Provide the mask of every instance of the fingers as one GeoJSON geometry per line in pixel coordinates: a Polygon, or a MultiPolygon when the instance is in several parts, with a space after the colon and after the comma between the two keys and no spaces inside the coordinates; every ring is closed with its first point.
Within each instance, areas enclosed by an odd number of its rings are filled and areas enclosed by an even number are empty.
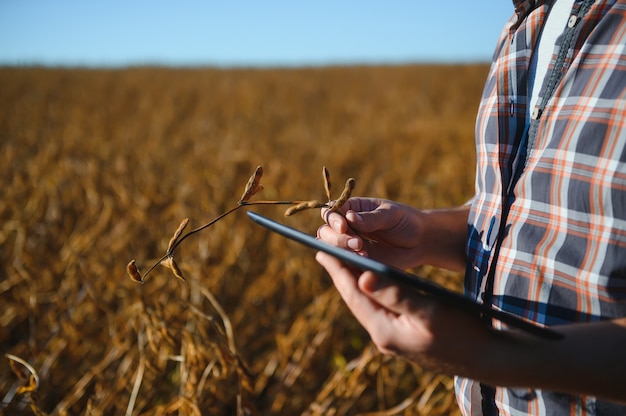
{"type": "Polygon", "coordinates": [[[397,214],[394,214],[394,210],[390,210],[391,206],[389,202],[384,200],[369,198],[360,198],[356,197],[348,200],[341,208],[338,212],[333,212],[329,209],[321,209],[321,216],[325,222],[332,226],[338,232],[344,232],[351,227],[361,232],[369,233],[374,232],[388,228],[393,225],[398,221],[397,214]]]}
{"type": "MultiPolygon", "coordinates": [[[[354,206],[359,205],[359,200],[360,202],[361,198],[349,198],[339,209],[335,211],[331,211],[331,209],[329,208],[323,208],[321,211],[321,215],[324,220],[326,220],[326,215],[331,212],[335,212],[342,213],[342,214],[351,209],[355,209],[354,206]]],[[[333,204],[337,201],[332,201],[333,204]]]]}
{"type": "Polygon", "coordinates": [[[379,204],[378,200],[370,198],[365,198],[353,197],[348,199],[338,211],[334,212],[327,208],[321,209],[321,215],[322,219],[329,224],[339,218],[343,219],[345,221],[344,215],[350,212],[356,212],[367,211],[375,209],[379,204]]]}
{"type": "Polygon", "coordinates": [[[323,209],[321,214],[327,225],[322,225],[317,232],[317,237],[322,240],[333,245],[355,251],[362,251],[363,243],[361,239],[348,233],[350,228],[345,217],[339,213],[333,212],[327,209],[323,209]]]}
{"type": "Polygon", "coordinates": [[[339,213],[333,212],[327,209],[321,209],[321,215],[324,221],[333,228],[336,232],[341,233],[345,233],[349,228],[345,217],[339,213]]]}
{"type": "Polygon", "coordinates": [[[376,302],[392,313],[399,315],[414,313],[418,306],[422,309],[427,308],[428,300],[419,295],[411,288],[393,281],[389,278],[379,276],[372,273],[370,274],[365,274],[358,280],[358,286],[361,291],[376,302]]]}
{"type": "MultiPolygon", "coordinates": [[[[359,276],[346,266],[334,257],[326,253],[318,252],[316,255],[316,259],[327,271],[333,281],[336,288],[349,308],[362,325],[367,329],[371,324],[371,318],[379,311],[380,307],[376,302],[374,302],[359,289],[358,284],[359,276]]],[[[373,273],[367,272],[360,276],[362,276],[373,273]]]]}
{"type": "MultiPolygon", "coordinates": [[[[363,302],[359,298],[363,297],[368,299],[368,303],[372,302],[378,305],[376,309],[382,308],[397,315],[407,314],[415,310],[415,302],[419,299],[414,290],[397,283],[388,278],[379,276],[371,272],[358,272],[327,253],[318,252],[315,259],[327,270],[339,292],[349,305],[353,305],[356,309],[360,309],[354,303],[363,302]]],[[[421,303],[423,307],[427,302],[425,298],[421,303]]]]}
{"type": "Polygon", "coordinates": [[[335,231],[336,230],[327,225],[323,225],[317,229],[317,236],[319,239],[324,241],[335,246],[354,251],[359,252],[363,249],[363,241],[358,237],[348,234],[335,231]]]}
{"type": "Polygon", "coordinates": [[[395,284],[387,279],[378,277],[373,273],[368,271],[361,274],[346,266],[329,254],[318,252],[315,259],[327,270],[336,288],[348,307],[356,318],[371,336],[373,341],[382,352],[390,354],[402,354],[406,349],[403,345],[407,340],[414,341],[416,329],[420,334],[419,325],[410,324],[410,313],[415,313],[415,309],[411,305],[413,291],[404,292],[402,287],[395,284]]]}
{"type": "Polygon", "coordinates": [[[345,215],[347,220],[351,226],[360,231],[366,233],[371,233],[391,228],[397,220],[396,216],[390,211],[388,206],[381,205],[372,210],[359,212],[350,210],[347,211],[345,215]]]}

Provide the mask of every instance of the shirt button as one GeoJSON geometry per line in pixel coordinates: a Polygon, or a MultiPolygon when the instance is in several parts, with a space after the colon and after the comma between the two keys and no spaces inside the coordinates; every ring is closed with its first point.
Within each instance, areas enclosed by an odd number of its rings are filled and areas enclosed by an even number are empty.
{"type": "Polygon", "coordinates": [[[569,18],[568,23],[568,27],[571,28],[575,26],[578,20],[578,19],[576,15],[571,15],[569,18]]]}
{"type": "Polygon", "coordinates": [[[531,119],[536,120],[539,118],[541,112],[540,111],[539,107],[535,107],[532,112],[531,115],[531,119]]]}

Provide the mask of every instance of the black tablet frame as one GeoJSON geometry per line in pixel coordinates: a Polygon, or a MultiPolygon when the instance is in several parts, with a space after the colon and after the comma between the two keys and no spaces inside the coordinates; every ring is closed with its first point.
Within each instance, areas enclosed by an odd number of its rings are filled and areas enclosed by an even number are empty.
{"type": "Polygon", "coordinates": [[[346,263],[356,267],[361,270],[368,270],[380,275],[385,276],[412,287],[426,295],[432,296],[445,303],[454,305],[480,317],[487,319],[494,319],[513,327],[546,339],[555,340],[563,338],[562,334],[550,328],[535,324],[510,313],[492,308],[491,306],[478,303],[462,294],[448,289],[422,277],[341,248],[326,243],[310,235],[293,228],[270,219],[252,211],[247,211],[248,217],[256,223],[287,238],[305,245],[316,250],[322,251],[331,255],[346,263]]]}

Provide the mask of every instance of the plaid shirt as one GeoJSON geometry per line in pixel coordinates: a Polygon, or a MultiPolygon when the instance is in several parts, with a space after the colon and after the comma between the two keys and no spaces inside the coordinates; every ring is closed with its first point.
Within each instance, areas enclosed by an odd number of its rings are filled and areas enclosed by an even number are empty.
{"type": "MultiPolygon", "coordinates": [[[[538,108],[528,109],[527,71],[550,1],[514,1],[516,11],[501,35],[483,94],[476,126],[477,148],[476,193],[469,218],[468,263],[465,284],[466,293],[476,299],[543,325],[589,322],[626,316],[626,0],[600,1],[576,0],[567,26],[558,39],[545,81],[540,87],[538,108]]],[[[626,408],[585,396],[574,396],[537,390],[490,387],[468,379],[456,378],[458,404],[465,415],[495,414],[510,415],[626,415],[626,408]]]]}

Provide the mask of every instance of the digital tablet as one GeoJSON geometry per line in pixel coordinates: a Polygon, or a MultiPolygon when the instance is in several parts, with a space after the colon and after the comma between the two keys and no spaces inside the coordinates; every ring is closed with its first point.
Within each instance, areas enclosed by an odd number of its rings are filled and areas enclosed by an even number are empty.
{"type": "Polygon", "coordinates": [[[552,329],[534,324],[514,315],[476,302],[460,293],[452,291],[431,281],[416,275],[349,251],[326,243],[312,236],[251,211],[247,211],[249,218],[256,223],[283,236],[312,248],[332,255],[343,262],[354,266],[363,271],[368,270],[380,275],[388,277],[412,287],[424,294],[435,297],[439,300],[454,305],[480,317],[496,319],[510,326],[547,339],[557,340],[563,338],[562,334],[552,329]]]}

